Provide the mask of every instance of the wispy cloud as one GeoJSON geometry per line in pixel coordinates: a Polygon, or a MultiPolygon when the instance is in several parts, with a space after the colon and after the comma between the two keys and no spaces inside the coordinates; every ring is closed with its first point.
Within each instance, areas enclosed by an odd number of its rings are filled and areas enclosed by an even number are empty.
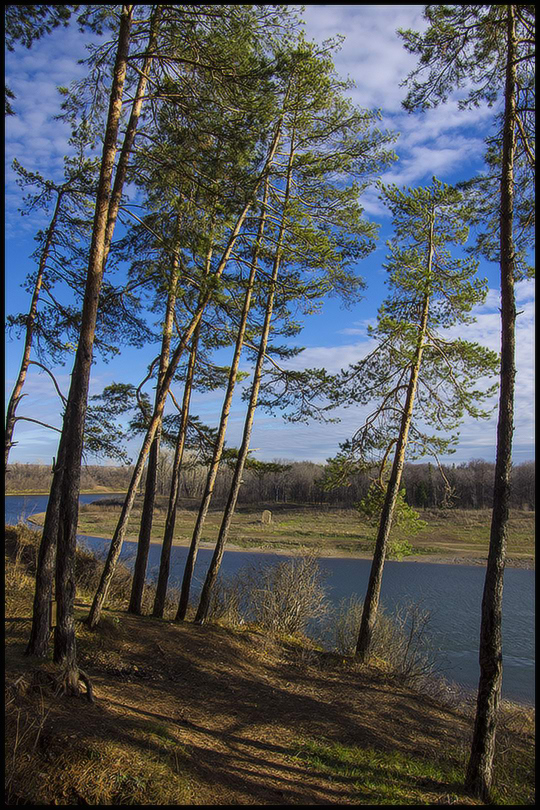
{"type": "MultiPolygon", "coordinates": [[[[22,193],[15,184],[15,175],[11,166],[14,157],[27,169],[39,172],[46,178],[58,181],[63,180],[63,157],[70,153],[69,140],[71,133],[70,125],[54,119],[61,113],[62,98],[57,87],[69,85],[86,74],[87,68],[77,62],[87,56],[86,45],[90,35],[80,33],[74,23],[68,27],[34,42],[31,50],[18,46],[5,62],[5,81],[17,97],[12,104],[17,115],[7,117],[5,125],[6,201],[6,219],[11,235],[28,233],[30,229],[42,226],[44,219],[41,212],[37,212],[27,219],[22,220],[16,209],[21,205],[22,193]]],[[[95,42],[103,38],[90,36],[95,42]]]]}
{"type": "MultiPolygon", "coordinates": [[[[307,5],[305,13],[307,38],[320,42],[341,33],[346,37],[334,60],[338,73],[357,82],[350,95],[359,106],[383,111],[382,126],[400,133],[395,149],[400,159],[384,173],[383,182],[411,186],[428,182],[433,174],[448,183],[472,175],[481,164],[486,131],[494,112],[484,106],[471,110],[459,110],[456,97],[420,116],[406,114],[401,105],[407,91],[400,85],[416,64],[416,57],[406,52],[395,30],[399,27],[424,30],[423,5],[322,5],[307,5]]],[[[19,237],[25,257],[33,250],[32,236],[47,220],[42,214],[23,218],[16,212],[23,192],[15,185],[11,162],[15,156],[26,167],[58,180],[63,176],[63,157],[68,149],[69,127],[56,121],[62,99],[56,88],[84,75],[86,68],[76,62],[87,55],[84,46],[86,38],[72,25],[36,42],[30,50],[20,48],[6,60],[6,81],[17,95],[14,105],[18,116],[6,119],[5,138],[6,182],[6,240],[19,237]]],[[[289,365],[294,368],[323,367],[333,373],[364,356],[373,346],[366,333],[383,296],[380,273],[385,249],[381,239],[371,274],[360,271],[369,280],[369,295],[348,321],[341,317],[330,323],[325,313],[319,317],[306,350],[289,365]]],[[[341,422],[328,425],[292,425],[260,412],[256,417],[252,444],[258,457],[322,461],[335,454],[339,444],[354,433],[366,414],[354,406],[335,411],[341,422]]],[[[534,283],[524,281],[515,287],[518,310],[516,350],[517,354],[515,454],[523,453],[522,461],[532,456],[534,377],[534,283]]],[[[477,320],[462,336],[498,351],[500,346],[500,295],[492,278],[487,300],[476,312],[477,320]]],[[[29,376],[21,411],[30,415],[38,402],[41,419],[59,426],[61,409],[50,379],[34,370],[29,376]]],[[[464,461],[479,455],[492,459],[496,442],[496,414],[488,423],[466,422],[462,426],[459,452],[449,460],[464,461]]],[[[17,426],[20,443],[13,458],[29,461],[55,456],[58,435],[20,421],[17,426]]],[[[97,363],[92,375],[91,394],[97,393],[112,380],[128,381],[129,371],[125,358],[104,370],[97,363]]],[[[194,411],[210,424],[217,424],[224,392],[219,391],[194,397],[194,411]]],[[[370,189],[361,201],[368,215],[383,223],[382,239],[389,226],[390,215],[379,199],[377,189],[370,189]]],[[[246,405],[236,397],[234,402],[227,442],[238,443],[246,405]]],[[[18,353],[16,344],[8,344],[9,375],[5,390],[11,390],[18,353]]],[[[9,284],[18,285],[24,272],[17,263],[9,266],[9,284]]],[[[63,391],[69,387],[69,364],[57,375],[63,391]]],[[[134,456],[140,441],[131,442],[134,456]]]]}

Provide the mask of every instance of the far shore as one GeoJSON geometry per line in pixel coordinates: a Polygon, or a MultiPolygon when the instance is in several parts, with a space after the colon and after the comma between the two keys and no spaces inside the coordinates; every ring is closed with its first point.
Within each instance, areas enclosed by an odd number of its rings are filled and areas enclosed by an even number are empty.
{"type": "MultiPolygon", "coordinates": [[[[428,553],[404,556],[399,562],[462,565],[485,565],[488,559],[476,556],[457,556],[452,554],[428,553]]],[[[285,548],[262,546],[241,546],[231,542],[226,545],[226,551],[274,555],[291,556],[301,551],[301,547],[285,549],[285,548]]],[[[361,559],[368,560],[372,558],[370,554],[350,552],[337,549],[326,548],[317,550],[318,556],[331,559],[361,559]]],[[[507,558],[505,567],[531,570],[535,570],[535,559],[529,558],[507,558]]],[[[86,537],[110,543],[111,538],[85,533],[79,533],[81,537],[86,537]]],[[[190,544],[188,540],[174,539],[173,546],[188,548],[190,544]]],[[[199,546],[200,549],[214,550],[215,543],[202,541],[199,546]]],[[[137,543],[139,539],[135,536],[126,536],[125,542],[137,543]]],[[[28,522],[38,527],[42,528],[42,523],[34,519],[28,518],[28,522]]],[[[162,545],[161,541],[151,540],[152,545],[162,545]]]]}
{"type": "MultiPolygon", "coordinates": [[[[127,489],[116,489],[112,490],[104,489],[85,489],[80,491],[79,495],[106,495],[127,494],[127,489]]],[[[17,496],[21,497],[28,496],[33,496],[50,495],[50,488],[46,490],[31,490],[9,491],[5,491],[5,496],[17,496]]]]}

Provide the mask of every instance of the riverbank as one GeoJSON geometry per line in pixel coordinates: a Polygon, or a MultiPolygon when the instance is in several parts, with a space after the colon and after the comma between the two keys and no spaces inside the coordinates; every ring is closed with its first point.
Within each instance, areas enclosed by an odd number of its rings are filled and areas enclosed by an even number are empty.
{"type": "MultiPolygon", "coordinates": [[[[485,566],[488,558],[470,557],[458,557],[447,555],[426,553],[419,555],[412,555],[401,558],[401,562],[414,563],[465,565],[476,565],[485,566]]],[[[240,546],[229,542],[226,547],[227,552],[250,552],[261,554],[288,556],[301,548],[299,545],[296,549],[287,548],[260,546],[240,546]]],[[[319,553],[320,557],[331,559],[372,559],[372,555],[368,553],[359,553],[340,551],[336,549],[326,549],[319,553]]],[[[524,556],[524,558],[506,558],[505,567],[527,570],[535,570],[535,560],[524,556]]],[[[215,544],[211,542],[201,542],[199,548],[213,551],[215,544]]],[[[104,538],[100,536],[92,535],[85,532],[85,536],[99,541],[110,542],[111,538],[104,538]]],[[[189,541],[174,540],[173,546],[189,548],[189,541]]],[[[37,528],[41,528],[43,524],[33,519],[27,520],[37,528]]],[[[137,543],[138,537],[128,535],[125,541],[137,543]]],[[[162,542],[158,540],[152,540],[150,544],[160,546],[162,542]]],[[[37,518],[42,518],[38,514],[37,518]]]]}
{"type": "MultiPolygon", "coordinates": [[[[257,626],[181,623],[128,614],[113,602],[96,631],[89,631],[81,620],[87,615],[91,597],[83,585],[98,574],[95,557],[79,554],[75,625],[79,662],[92,682],[95,702],[61,696],[55,688],[55,670],[51,662],[36,662],[23,655],[31,622],[36,540],[13,528],[6,532],[6,763],[6,804],[187,805],[436,804],[482,805],[464,792],[463,782],[473,723],[473,705],[432,678],[416,684],[396,675],[381,658],[362,667],[352,657],[324,652],[303,638],[269,634],[257,626]]],[[[534,804],[534,711],[504,701],[498,728],[493,804],[534,804]]]]}
{"type": "MultiPolygon", "coordinates": [[[[50,488],[46,490],[20,490],[6,491],[4,496],[11,496],[26,497],[48,495],[50,494],[50,488]]],[[[80,495],[90,495],[123,494],[127,493],[127,490],[116,489],[112,491],[104,487],[99,487],[91,489],[80,489],[80,495]]]]}
{"type": "MultiPolygon", "coordinates": [[[[303,549],[315,551],[320,557],[331,558],[372,559],[374,536],[374,528],[361,520],[354,509],[325,508],[295,504],[261,504],[239,508],[233,518],[227,550],[268,554],[289,555],[303,549]]],[[[411,546],[410,553],[402,557],[402,561],[442,564],[485,565],[488,551],[491,514],[489,510],[425,510],[421,515],[427,526],[414,537],[407,538],[411,546]]],[[[531,569],[535,568],[535,513],[515,510],[510,513],[507,555],[507,567],[531,569]]],[[[112,538],[121,509],[121,499],[106,499],[82,505],[79,512],[78,533],[107,540],[112,538]]],[[[189,546],[197,516],[198,503],[184,499],[177,513],[174,546],[189,546]]],[[[208,512],[200,548],[214,549],[223,513],[216,506],[208,512]]],[[[160,545],[163,537],[167,507],[167,498],[157,498],[151,542],[160,545]]],[[[134,507],[126,540],[137,543],[142,503],[139,498],[134,507]]],[[[42,525],[44,514],[31,517],[36,526],[42,525]]]]}

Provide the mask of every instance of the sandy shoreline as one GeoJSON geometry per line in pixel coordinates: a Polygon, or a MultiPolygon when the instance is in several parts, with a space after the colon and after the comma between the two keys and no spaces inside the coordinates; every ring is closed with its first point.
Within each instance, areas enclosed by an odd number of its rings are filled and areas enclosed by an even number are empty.
{"type": "MultiPolygon", "coordinates": [[[[426,553],[402,558],[401,562],[412,563],[418,563],[485,566],[487,558],[456,556],[451,554],[447,555],[439,553],[426,553]]],[[[248,547],[237,545],[231,542],[226,545],[226,551],[286,556],[294,556],[300,549],[273,548],[253,546],[248,547]]],[[[372,558],[369,554],[348,552],[335,549],[318,550],[318,555],[323,558],[336,559],[359,559],[368,560],[372,558]]],[[[535,560],[528,558],[507,558],[505,567],[531,570],[535,570],[535,560]]],[[[110,539],[100,536],[79,532],[82,536],[110,543],[110,539]]],[[[215,544],[211,542],[200,542],[199,549],[214,550],[215,544]]],[[[173,546],[188,547],[189,541],[174,540],[173,546]]],[[[127,536],[124,541],[137,543],[137,536],[127,536]]],[[[29,522],[41,528],[42,524],[29,518],[29,522]]],[[[152,545],[161,545],[161,541],[151,540],[152,545]]]]}

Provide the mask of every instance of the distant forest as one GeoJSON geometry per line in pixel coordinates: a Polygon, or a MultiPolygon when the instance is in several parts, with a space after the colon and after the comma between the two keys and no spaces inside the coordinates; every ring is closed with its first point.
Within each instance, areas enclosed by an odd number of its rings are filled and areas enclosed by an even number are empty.
{"type": "MultiPolygon", "coordinates": [[[[362,473],[353,476],[349,485],[330,490],[324,488],[325,465],[308,462],[293,462],[278,461],[269,463],[258,462],[253,469],[245,469],[239,504],[286,502],[350,507],[364,497],[375,474],[362,473]]],[[[492,507],[494,463],[478,459],[467,463],[437,466],[431,463],[406,464],[402,481],[408,504],[417,509],[437,508],[486,509],[492,507]]],[[[6,480],[6,492],[50,491],[52,469],[47,465],[14,463],[8,466],[6,480]]],[[[81,491],[101,488],[111,491],[127,489],[134,469],[130,466],[88,466],[82,468],[81,491]]],[[[511,508],[535,510],[535,461],[528,461],[513,467],[511,508]]],[[[205,486],[207,467],[194,461],[184,467],[181,495],[188,498],[200,498],[205,486]]],[[[164,453],[158,476],[158,492],[163,495],[168,494],[170,482],[171,458],[164,453]]],[[[220,502],[227,498],[232,470],[225,466],[220,472],[216,486],[215,496],[220,502]]]]}

